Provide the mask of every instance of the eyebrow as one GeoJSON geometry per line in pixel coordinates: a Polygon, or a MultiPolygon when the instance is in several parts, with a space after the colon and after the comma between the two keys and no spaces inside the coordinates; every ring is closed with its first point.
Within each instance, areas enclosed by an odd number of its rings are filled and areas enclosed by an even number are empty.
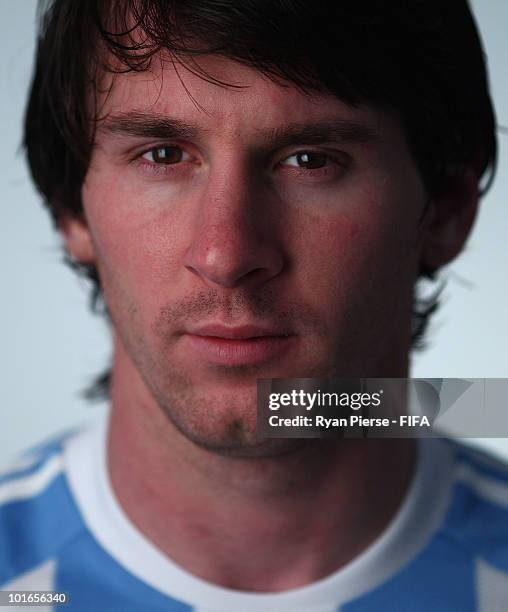
{"type": "Polygon", "coordinates": [[[354,144],[368,143],[373,142],[380,141],[381,137],[378,131],[371,125],[354,121],[341,119],[329,119],[311,123],[296,123],[286,126],[270,130],[265,134],[270,142],[275,142],[280,147],[301,143],[316,144],[322,144],[328,142],[336,142],[354,144]]]}
{"type": "Polygon", "coordinates": [[[131,111],[109,116],[102,120],[98,126],[98,131],[127,136],[141,137],[161,139],[173,139],[177,138],[186,139],[193,139],[205,131],[175,118],[170,118],[160,115],[135,111],[131,111]]]}
{"type": "MultiPolygon", "coordinates": [[[[337,118],[308,123],[293,123],[288,125],[266,130],[257,130],[257,134],[265,141],[280,148],[300,143],[315,144],[320,144],[328,142],[337,142],[355,144],[367,143],[381,140],[381,136],[374,126],[370,124],[337,118]]],[[[210,131],[175,118],[170,118],[163,115],[134,111],[130,111],[109,116],[100,122],[99,131],[123,136],[142,137],[165,140],[176,139],[195,139],[210,131]]]]}

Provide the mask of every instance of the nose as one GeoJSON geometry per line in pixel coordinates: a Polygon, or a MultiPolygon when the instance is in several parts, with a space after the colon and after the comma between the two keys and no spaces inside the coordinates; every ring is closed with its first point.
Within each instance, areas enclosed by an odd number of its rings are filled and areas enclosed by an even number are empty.
{"type": "Polygon", "coordinates": [[[278,275],[284,267],[284,257],[283,250],[276,227],[278,225],[270,208],[270,195],[268,191],[256,185],[242,173],[223,171],[219,176],[210,176],[206,188],[200,198],[190,243],[185,253],[184,264],[188,270],[201,278],[210,287],[235,288],[240,286],[261,284],[278,275]]]}

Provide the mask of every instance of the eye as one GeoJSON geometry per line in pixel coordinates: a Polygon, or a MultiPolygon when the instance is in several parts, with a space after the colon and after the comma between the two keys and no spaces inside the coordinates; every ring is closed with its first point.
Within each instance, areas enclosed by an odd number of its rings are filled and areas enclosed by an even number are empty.
{"type": "Polygon", "coordinates": [[[151,163],[156,164],[167,165],[176,164],[190,159],[190,155],[184,151],[181,147],[175,146],[159,146],[151,149],[141,156],[143,159],[151,163]]]}
{"type": "Polygon", "coordinates": [[[282,163],[285,165],[306,169],[318,169],[326,167],[330,161],[330,156],[324,153],[309,151],[301,151],[285,159],[282,163]]]}

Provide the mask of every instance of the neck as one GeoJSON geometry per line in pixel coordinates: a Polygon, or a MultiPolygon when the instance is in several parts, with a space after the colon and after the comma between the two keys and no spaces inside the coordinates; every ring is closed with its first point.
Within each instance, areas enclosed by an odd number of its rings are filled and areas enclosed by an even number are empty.
{"type": "Polygon", "coordinates": [[[119,502],[130,519],[147,538],[179,565],[206,580],[227,587],[252,591],[280,591],[305,585],[329,574],[343,566],[365,549],[384,529],[399,507],[413,472],[415,450],[412,441],[401,439],[370,439],[310,440],[283,455],[249,459],[219,455],[195,445],[177,431],[143,385],[132,365],[117,355],[113,372],[111,422],[108,441],[108,461],[112,485],[119,502]]]}

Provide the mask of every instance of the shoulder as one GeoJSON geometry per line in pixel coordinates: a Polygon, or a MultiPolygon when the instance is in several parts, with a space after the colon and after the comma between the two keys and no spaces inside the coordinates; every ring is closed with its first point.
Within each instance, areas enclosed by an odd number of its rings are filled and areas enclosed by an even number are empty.
{"type": "Polygon", "coordinates": [[[455,458],[454,467],[454,477],[451,502],[445,525],[450,536],[471,554],[501,571],[508,572],[508,464],[488,453],[474,449],[456,441],[448,441],[455,458]]]}
{"type": "Polygon", "coordinates": [[[48,565],[58,556],[59,551],[84,528],[67,483],[64,444],[69,437],[69,433],[56,440],[46,443],[31,451],[7,470],[0,474],[0,586],[9,584],[20,576],[48,565]]]}

